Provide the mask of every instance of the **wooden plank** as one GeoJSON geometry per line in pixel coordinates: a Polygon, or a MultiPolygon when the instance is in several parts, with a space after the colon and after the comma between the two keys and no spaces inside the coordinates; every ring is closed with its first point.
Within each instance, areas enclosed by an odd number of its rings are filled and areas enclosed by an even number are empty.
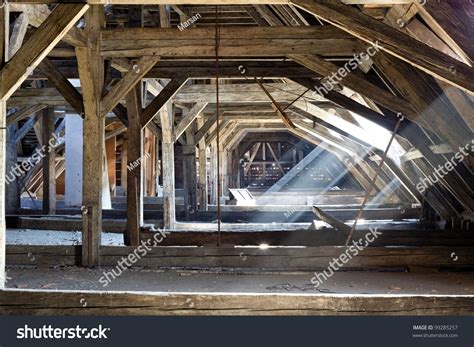
{"type": "Polygon", "coordinates": [[[55,66],[51,61],[51,60],[46,57],[39,65],[39,67],[47,77],[51,84],[55,86],[58,91],[62,94],[64,98],[74,109],[79,115],[83,116],[84,112],[84,107],[83,103],[82,96],[78,91],[62,74],[55,66]]]}
{"type": "Polygon", "coordinates": [[[128,71],[119,82],[117,82],[102,100],[101,104],[101,115],[104,116],[114,108],[128,93],[136,84],[140,82],[143,76],[158,62],[160,58],[156,56],[146,56],[139,59],[137,63],[133,65],[132,70],[128,71]]]}
{"type": "Polygon", "coordinates": [[[86,12],[89,7],[87,4],[60,4],[54,9],[51,14],[23,45],[15,55],[2,69],[1,74],[2,84],[0,92],[0,98],[5,99],[9,98],[33,70],[61,39],[82,15],[86,12]]]}
{"type": "MultiPolygon", "coordinates": [[[[355,52],[364,52],[364,45],[350,35],[336,28],[328,26],[320,27],[272,27],[222,26],[220,32],[219,55],[232,57],[241,56],[284,56],[291,53],[312,54],[318,54],[325,57],[350,56],[355,52]]],[[[215,57],[214,31],[212,27],[200,27],[198,28],[188,28],[182,32],[176,28],[140,28],[106,29],[101,34],[103,42],[102,53],[105,58],[136,57],[147,55],[158,55],[164,57],[215,57]]]]}
{"type": "MultiPolygon", "coordinates": [[[[48,215],[55,214],[56,210],[56,153],[54,149],[52,150],[47,149],[44,154],[42,169],[43,185],[43,213],[48,215]]],[[[47,146],[49,146],[50,140],[53,139],[53,135],[55,131],[54,109],[48,108],[42,111],[41,124],[42,143],[47,146]]]]}
{"type": "Polygon", "coordinates": [[[474,95],[474,69],[467,65],[403,33],[392,27],[366,15],[353,7],[325,0],[317,2],[309,0],[291,0],[292,4],[309,12],[318,17],[366,42],[373,44],[377,41],[380,43],[381,49],[394,56],[405,61],[423,71],[454,86],[462,89],[474,95]],[[457,73],[452,73],[453,69],[457,73]]]}
{"type": "Polygon", "coordinates": [[[89,316],[125,316],[129,315],[144,316],[298,316],[444,316],[472,315],[474,308],[474,297],[470,295],[396,295],[392,294],[378,295],[339,294],[249,293],[212,293],[116,292],[96,291],[84,292],[64,291],[8,289],[0,293],[0,311],[5,315],[16,315],[45,316],[52,315],[89,316]],[[88,303],[84,308],[78,301],[79,297],[88,303]],[[108,307],[103,307],[105,301],[108,307]]]}
{"type": "Polygon", "coordinates": [[[327,223],[343,233],[347,236],[349,235],[351,231],[351,227],[343,223],[319,208],[315,206],[313,206],[313,213],[321,220],[327,223]]]}
{"type": "Polygon", "coordinates": [[[142,128],[145,128],[150,121],[155,117],[166,104],[181,88],[187,80],[187,78],[181,77],[180,78],[172,79],[162,90],[154,99],[143,111],[141,116],[141,120],[142,128]]]}
{"type": "Polygon", "coordinates": [[[140,228],[143,222],[143,185],[142,181],[143,177],[143,130],[140,123],[140,113],[141,109],[138,97],[140,91],[140,87],[134,87],[128,94],[126,98],[129,125],[127,129],[126,141],[127,151],[127,166],[128,170],[127,175],[127,229],[125,235],[125,245],[138,247],[140,239],[140,228]]]}

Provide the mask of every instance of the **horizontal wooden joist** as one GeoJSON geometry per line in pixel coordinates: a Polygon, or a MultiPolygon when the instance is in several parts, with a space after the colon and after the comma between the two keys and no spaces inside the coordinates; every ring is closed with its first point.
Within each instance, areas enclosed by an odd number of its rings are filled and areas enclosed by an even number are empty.
{"type": "MultiPolygon", "coordinates": [[[[360,53],[364,51],[364,44],[341,30],[330,26],[312,27],[258,27],[230,26],[220,28],[219,56],[282,56],[293,53],[306,54],[314,53],[325,57],[338,56],[351,56],[355,53],[360,53]]],[[[146,55],[158,55],[164,57],[215,57],[215,30],[212,26],[208,28],[189,28],[182,31],[177,28],[142,28],[104,29],[101,33],[101,42],[102,54],[105,58],[122,57],[136,57],[146,55]]]]}
{"type": "MultiPolygon", "coordinates": [[[[217,247],[155,247],[143,258],[132,266],[157,269],[164,268],[199,269],[221,268],[232,269],[241,268],[254,269],[298,271],[312,271],[326,269],[330,261],[344,253],[345,247],[329,246],[298,248],[278,248],[260,249],[255,247],[251,248],[217,247]]],[[[362,269],[381,269],[417,267],[426,268],[471,268],[474,264],[474,258],[473,247],[460,247],[448,246],[446,247],[402,247],[398,248],[380,247],[369,247],[352,259],[344,268],[345,270],[362,269]],[[454,251],[458,257],[458,261],[453,261],[451,255],[454,251]]],[[[7,246],[6,261],[8,265],[23,265],[43,267],[48,267],[57,265],[74,266],[79,264],[81,246],[7,246]],[[30,254],[35,254],[35,258],[32,262],[30,254]]],[[[120,246],[104,246],[100,248],[101,266],[116,266],[119,260],[133,252],[136,248],[120,246]]]]}
{"type": "MultiPolygon", "coordinates": [[[[297,78],[318,77],[314,72],[294,62],[289,61],[283,62],[282,59],[269,59],[251,60],[220,61],[219,68],[219,74],[221,78],[247,78],[260,77],[264,76],[268,78],[297,78]]],[[[215,78],[217,71],[215,61],[211,60],[189,60],[185,61],[161,60],[145,76],[145,78],[162,79],[171,79],[186,75],[193,79],[204,78],[215,78]]],[[[65,77],[73,79],[79,78],[77,67],[73,61],[65,61],[62,59],[54,61],[56,67],[65,77]]],[[[46,79],[46,75],[37,69],[27,78],[30,80],[42,80],[46,79]]],[[[110,78],[117,79],[121,78],[119,71],[110,70],[110,78]]],[[[112,60],[112,66],[114,67],[114,60],[112,60]]]]}
{"type": "Polygon", "coordinates": [[[141,292],[74,291],[48,290],[8,289],[0,292],[0,312],[4,315],[24,315],[51,316],[55,315],[86,316],[172,316],[176,315],[221,316],[296,316],[301,315],[324,316],[445,316],[472,315],[474,308],[474,297],[470,295],[405,295],[383,294],[371,295],[315,293],[298,295],[294,293],[221,293],[203,292],[199,293],[141,292]],[[86,301],[87,305],[81,303],[86,301]]]}
{"type": "MultiPolygon", "coordinates": [[[[270,101],[268,97],[256,83],[248,84],[243,84],[221,85],[219,88],[220,96],[219,101],[222,103],[257,102],[266,104],[270,101]]],[[[174,97],[174,102],[183,103],[191,103],[200,101],[215,102],[216,87],[212,85],[186,85],[174,97]]],[[[295,83],[264,83],[265,86],[277,102],[290,102],[297,98],[300,94],[307,89],[295,83]]]]}

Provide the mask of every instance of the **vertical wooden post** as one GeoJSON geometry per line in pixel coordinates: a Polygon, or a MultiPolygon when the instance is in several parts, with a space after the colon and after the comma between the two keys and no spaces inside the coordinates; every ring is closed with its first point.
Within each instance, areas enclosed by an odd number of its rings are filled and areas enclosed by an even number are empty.
{"type": "Polygon", "coordinates": [[[232,171],[231,169],[232,186],[234,188],[240,188],[240,158],[238,148],[235,148],[232,153],[232,171]]]}
{"type": "Polygon", "coordinates": [[[76,47],[76,51],[84,103],[85,115],[83,131],[84,135],[83,154],[83,209],[82,260],[83,266],[93,267],[99,265],[102,224],[102,187],[105,147],[104,134],[105,120],[101,115],[100,103],[102,95],[104,79],[104,69],[103,60],[100,54],[100,30],[104,22],[103,5],[92,5],[85,15],[88,47],[76,47]]]}
{"type": "Polygon", "coordinates": [[[128,154],[127,141],[124,141],[122,145],[121,156],[121,180],[122,188],[124,193],[127,193],[127,183],[126,185],[128,174],[127,164],[128,158],[128,154]]]}
{"type": "Polygon", "coordinates": [[[167,103],[160,111],[160,117],[162,132],[162,165],[163,173],[162,171],[163,179],[163,210],[164,225],[165,229],[172,230],[174,229],[176,221],[175,200],[175,174],[174,157],[173,118],[173,111],[171,103],[167,103]]]}
{"type": "MultiPolygon", "coordinates": [[[[17,149],[15,141],[15,136],[17,128],[17,124],[9,125],[6,130],[2,130],[4,139],[6,152],[2,160],[6,161],[5,164],[6,168],[3,170],[7,175],[12,172],[13,169],[17,163],[17,149]]],[[[10,48],[9,45],[9,5],[5,3],[0,12],[0,62],[0,69],[8,61],[10,48]]],[[[5,188],[4,194],[5,196],[6,210],[15,211],[20,208],[20,191],[19,178],[16,176],[13,177],[10,175],[8,182],[10,182],[5,188]]],[[[6,116],[6,104],[5,106],[5,118],[6,116]]],[[[3,124],[2,129],[6,126],[3,124]]]]}
{"type": "Polygon", "coordinates": [[[213,141],[210,146],[210,178],[209,182],[210,186],[210,204],[215,205],[217,204],[217,199],[218,191],[217,184],[218,186],[217,169],[217,145],[216,141],[213,141]]]}
{"type": "MultiPolygon", "coordinates": [[[[208,199],[207,186],[207,148],[204,137],[199,141],[198,147],[199,145],[199,171],[198,192],[198,196],[199,210],[203,211],[207,210],[208,199]]],[[[197,124],[200,130],[202,126],[203,126],[204,122],[202,118],[197,118],[197,124]]]]}
{"type": "MultiPolygon", "coordinates": [[[[6,140],[6,114],[7,108],[5,99],[0,99],[0,290],[5,287],[6,274],[5,273],[5,259],[6,253],[5,249],[6,239],[5,212],[5,174],[6,140]]],[[[9,30],[8,11],[8,4],[5,4],[0,10],[0,69],[2,68],[7,58],[9,30]]],[[[0,90],[2,87],[0,84],[0,90]]]]}
{"type": "Polygon", "coordinates": [[[140,121],[140,107],[139,99],[140,87],[135,87],[130,91],[126,97],[127,110],[129,125],[127,131],[127,166],[128,170],[127,175],[127,229],[124,236],[126,245],[135,247],[139,246],[140,238],[140,228],[143,222],[143,182],[142,178],[143,174],[143,132],[140,121]]]}
{"type": "Polygon", "coordinates": [[[155,135],[155,156],[154,165],[155,165],[154,169],[155,177],[154,176],[155,182],[155,193],[157,197],[162,195],[161,194],[160,178],[161,174],[161,164],[160,145],[160,141],[161,141],[159,137],[155,135]]]}
{"type": "Polygon", "coordinates": [[[6,179],[5,194],[6,210],[15,213],[20,207],[20,187],[19,180],[23,178],[17,176],[14,172],[22,172],[14,169],[17,164],[17,149],[15,135],[16,137],[17,124],[12,124],[7,126],[6,133],[3,129],[6,142],[6,148],[5,159],[6,157],[5,169],[6,179]]]}
{"type": "Polygon", "coordinates": [[[195,129],[195,122],[193,122],[186,131],[186,144],[183,148],[183,166],[184,188],[184,202],[186,214],[186,220],[192,220],[197,210],[197,186],[196,177],[197,173],[196,160],[196,148],[194,139],[195,129]]]}
{"type": "Polygon", "coordinates": [[[42,111],[41,124],[42,143],[43,143],[45,150],[43,161],[42,175],[43,177],[43,214],[55,214],[56,208],[56,164],[55,159],[56,157],[54,148],[50,147],[50,143],[54,144],[56,141],[53,136],[54,130],[54,108],[47,108],[42,111]],[[54,139],[54,143],[51,141],[49,140],[54,139]]]}

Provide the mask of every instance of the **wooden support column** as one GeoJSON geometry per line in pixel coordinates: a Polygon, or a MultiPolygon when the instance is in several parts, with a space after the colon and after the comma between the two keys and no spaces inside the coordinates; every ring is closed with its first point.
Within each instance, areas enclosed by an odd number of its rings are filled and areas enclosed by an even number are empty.
{"type": "Polygon", "coordinates": [[[99,254],[102,226],[102,185],[103,181],[105,142],[104,135],[105,120],[101,115],[101,98],[103,90],[104,76],[104,63],[100,53],[100,30],[104,22],[103,7],[99,5],[93,5],[85,15],[86,23],[86,31],[88,42],[88,47],[76,47],[76,52],[84,104],[85,116],[83,130],[84,135],[83,160],[83,218],[82,247],[82,265],[90,267],[99,266],[99,254]]]}
{"type": "Polygon", "coordinates": [[[43,161],[42,173],[43,179],[43,213],[48,215],[53,214],[54,216],[56,209],[56,171],[55,166],[56,164],[55,159],[56,157],[54,148],[49,148],[51,138],[52,140],[55,128],[54,119],[54,108],[48,108],[42,111],[41,124],[42,143],[43,143],[45,150],[43,161]]]}
{"type": "MultiPolygon", "coordinates": [[[[7,111],[6,98],[4,99],[0,97],[0,290],[5,287],[6,274],[5,271],[5,262],[6,252],[5,248],[6,240],[5,209],[5,191],[6,147],[6,119],[7,111]]],[[[8,48],[9,27],[8,14],[8,3],[0,9],[0,69],[3,68],[5,61],[6,63],[8,48]]]]}
{"type": "Polygon", "coordinates": [[[185,132],[186,136],[186,144],[183,148],[183,166],[184,188],[184,203],[186,214],[186,220],[193,220],[197,209],[197,186],[196,177],[197,173],[196,160],[196,146],[194,141],[195,127],[195,123],[192,123],[185,132]]]}
{"type": "MultiPolygon", "coordinates": [[[[207,210],[208,199],[207,186],[207,147],[204,138],[199,141],[198,145],[199,149],[199,168],[198,191],[198,196],[199,210],[203,211],[207,210]]],[[[197,119],[197,124],[199,128],[202,128],[204,122],[202,118],[197,119]]]]}
{"type": "Polygon", "coordinates": [[[8,125],[5,134],[6,138],[6,151],[5,155],[6,159],[6,171],[5,169],[6,179],[5,194],[6,210],[10,212],[16,212],[20,207],[20,187],[19,180],[23,178],[18,176],[19,173],[23,173],[21,169],[15,168],[17,164],[17,157],[16,134],[17,124],[8,125]]]}
{"type": "Polygon", "coordinates": [[[128,94],[126,98],[127,109],[129,125],[127,131],[127,137],[126,141],[127,149],[127,166],[128,170],[127,177],[127,229],[125,233],[125,245],[137,247],[140,241],[140,228],[143,222],[143,182],[142,178],[143,174],[143,158],[142,154],[143,148],[143,132],[140,121],[140,110],[139,97],[140,89],[139,86],[133,89],[128,94]]]}
{"type": "MultiPolygon", "coordinates": [[[[5,268],[5,258],[6,254],[5,251],[6,237],[5,214],[5,149],[6,139],[5,137],[6,133],[5,129],[6,123],[6,101],[0,99],[0,290],[4,288],[6,279],[5,268]]],[[[2,19],[2,9],[0,9],[0,25],[3,26],[2,19]]],[[[0,26],[0,43],[2,39],[2,29],[0,26]]],[[[2,58],[0,53],[0,66],[2,58]]]]}
{"type": "Polygon", "coordinates": [[[163,209],[164,229],[173,230],[176,222],[175,199],[175,178],[174,155],[173,120],[173,112],[171,103],[167,103],[160,111],[160,117],[162,132],[162,153],[163,197],[163,209]]]}
{"type": "Polygon", "coordinates": [[[218,184],[217,169],[217,156],[218,154],[216,141],[213,141],[210,146],[210,176],[209,180],[210,188],[210,204],[215,205],[217,205],[218,184]]]}

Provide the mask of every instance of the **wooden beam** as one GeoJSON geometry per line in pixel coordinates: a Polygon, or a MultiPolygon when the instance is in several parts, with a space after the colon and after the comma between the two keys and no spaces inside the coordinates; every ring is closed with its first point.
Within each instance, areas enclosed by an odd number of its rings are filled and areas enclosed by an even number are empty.
{"type": "Polygon", "coordinates": [[[76,47],[76,51],[84,105],[85,116],[83,128],[83,132],[88,136],[84,138],[83,149],[83,203],[82,262],[83,266],[94,267],[99,266],[100,259],[99,250],[101,242],[102,222],[102,191],[104,163],[103,159],[105,142],[104,138],[105,118],[101,117],[100,102],[103,89],[104,77],[104,63],[100,53],[100,44],[98,32],[104,24],[103,6],[93,6],[85,15],[87,35],[89,46],[85,47],[76,47]]]}
{"type": "Polygon", "coordinates": [[[217,114],[215,113],[205,121],[205,122],[199,129],[196,133],[195,136],[195,141],[199,142],[204,138],[207,133],[215,123],[217,120],[217,114]]]}
{"type": "Polygon", "coordinates": [[[183,152],[183,177],[184,199],[184,204],[186,216],[186,220],[194,220],[197,210],[197,184],[196,149],[196,145],[194,136],[196,124],[193,122],[186,131],[186,145],[182,146],[183,152]]]}
{"type": "Polygon", "coordinates": [[[140,235],[140,228],[143,222],[143,192],[142,179],[143,173],[143,131],[140,121],[140,114],[141,108],[138,95],[140,91],[140,87],[134,87],[128,94],[126,98],[129,125],[127,129],[126,141],[127,151],[127,229],[125,233],[125,244],[130,246],[139,247],[140,235]]]}
{"type": "Polygon", "coordinates": [[[173,123],[173,112],[171,103],[167,103],[165,107],[160,107],[160,120],[162,131],[162,161],[163,193],[163,214],[164,228],[170,230],[174,229],[176,222],[175,191],[175,173],[174,156],[173,123]]]}
{"type": "Polygon", "coordinates": [[[174,135],[175,141],[179,138],[201,113],[207,105],[209,103],[205,102],[197,102],[187,113],[186,111],[186,116],[182,119],[181,119],[180,123],[176,126],[174,135]]]}
{"type": "MultiPolygon", "coordinates": [[[[28,22],[32,27],[37,28],[47,19],[51,12],[46,4],[44,2],[41,4],[30,4],[30,5],[18,3],[11,3],[10,6],[12,11],[17,12],[21,12],[28,17],[28,22]]],[[[84,31],[81,29],[76,27],[72,27],[67,34],[63,37],[62,41],[70,45],[75,46],[86,46],[86,41],[84,31]]]]}
{"type": "Polygon", "coordinates": [[[69,82],[67,78],[63,76],[61,72],[57,69],[50,59],[46,57],[39,65],[39,67],[47,77],[51,84],[55,86],[58,91],[62,94],[65,99],[73,108],[79,115],[83,116],[84,112],[84,107],[83,103],[82,96],[76,88],[69,82]]]}
{"type": "MultiPolygon", "coordinates": [[[[207,182],[208,171],[207,168],[207,147],[205,141],[202,136],[197,142],[196,139],[197,132],[194,136],[194,140],[198,145],[199,151],[198,153],[199,159],[198,197],[199,210],[203,211],[207,210],[208,199],[207,182]]],[[[199,128],[202,129],[204,122],[202,118],[198,118],[196,121],[199,128]]]]}
{"type": "Polygon", "coordinates": [[[20,143],[20,142],[33,127],[34,124],[37,120],[38,119],[34,116],[33,116],[18,129],[15,134],[15,141],[17,144],[20,143]]]}
{"type": "Polygon", "coordinates": [[[11,35],[8,52],[9,60],[13,57],[20,48],[22,44],[27,31],[28,25],[28,16],[22,13],[16,18],[11,35]]]}
{"type": "Polygon", "coordinates": [[[119,82],[117,82],[102,100],[101,104],[101,115],[104,116],[109,112],[113,110],[116,105],[129,93],[136,84],[140,82],[143,77],[158,62],[160,58],[156,56],[146,56],[139,59],[137,63],[132,66],[132,70],[128,71],[119,82]]]}
{"type": "MultiPolygon", "coordinates": [[[[56,160],[55,162],[56,155],[55,149],[48,148],[44,154],[42,170],[43,182],[43,213],[49,215],[54,215],[56,211],[56,160]]],[[[42,143],[48,147],[55,131],[54,108],[48,108],[42,111],[41,122],[41,127],[42,143]]]]}
{"type": "Polygon", "coordinates": [[[17,111],[8,117],[7,118],[6,122],[7,126],[8,126],[26,118],[30,116],[35,113],[40,111],[47,107],[47,105],[40,104],[36,104],[36,105],[29,106],[25,108],[23,108],[17,111]]]}
{"type": "Polygon", "coordinates": [[[187,78],[179,77],[181,78],[172,79],[162,90],[154,99],[143,111],[141,116],[141,120],[142,128],[145,128],[150,121],[156,116],[169,100],[177,93],[187,80],[187,78]]]}
{"type": "Polygon", "coordinates": [[[320,1],[304,0],[292,0],[291,3],[301,8],[366,42],[374,44],[378,41],[382,50],[398,58],[403,60],[429,74],[474,95],[474,69],[463,63],[403,33],[392,27],[364,14],[357,9],[346,5],[325,0],[320,1]]]}
{"type": "Polygon", "coordinates": [[[15,55],[1,70],[1,77],[2,83],[0,91],[0,99],[8,99],[33,70],[61,39],[82,15],[86,12],[89,7],[87,4],[60,4],[52,11],[50,15],[23,45],[15,55]]]}
{"type": "MultiPolygon", "coordinates": [[[[4,199],[6,191],[6,186],[5,182],[6,174],[6,146],[7,126],[6,122],[7,118],[7,108],[6,99],[0,98],[0,183],[0,211],[0,291],[5,287],[6,277],[5,265],[6,251],[6,227],[5,220],[6,200],[4,199]]],[[[0,8],[0,69],[2,69],[8,58],[9,25],[9,10],[8,5],[0,8]]]]}
{"type": "MultiPolygon", "coordinates": [[[[396,113],[401,113],[409,118],[414,119],[415,117],[415,113],[411,105],[406,101],[392,94],[369,82],[365,79],[353,73],[348,73],[339,83],[351,89],[366,96],[375,102],[391,110],[396,113]]],[[[312,55],[292,54],[288,57],[322,76],[329,76],[335,73],[339,70],[338,66],[319,57],[312,55]]],[[[327,88],[323,88],[322,96],[325,96],[327,88]]]]}
{"type": "Polygon", "coordinates": [[[427,24],[432,31],[440,38],[467,64],[472,65],[474,57],[474,45],[470,36],[470,31],[472,35],[472,11],[470,15],[469,12],[473,10],[468,7],[472,6],[472,2],[461,2],[453,3],[440,1],[435,3],[428,1],[422,5],[421,3],[416,3],[420,16],[427,24]]]}
{"type": "Polygon", "coordinates": [[[295,128],[295,127],[290,118],[286,115],[284,111],[280,106],[278,102],[274,99],[272,95],[265,87],[261,81],[257,78],[254,78],[256,82],[269,98],[272,102],[272,106],[277,114],[288,128],[295,128]]]}
{"type": "MultiPolygon", "coordinates": [[[[224,56],[245,56],[275,56],[280,57],[290,53],[312,54],[318,54],[325,57],[351,56],[355,52],[364,50],[364,44],[350,35],[336,28],[328,26],[314,27],[273,27],[221,26],[220,33],[219,55],[224,56]]],[[[158,55],[162,57],[215,57],[214,31],[213,27],[197,27],[181,31],[177,28],[137,28],[107,29],[102,32],[103,45],[102,53],[105,58],[136,57],[147,55],[158,55]]]]}
{"type": "Polygon", "coordinates": [[[319,208],[315,206],[313,206],[313,213],[321,220],[327,223],[332,226],[336,229],[340,231],[347,236],[349,235],[351,231],[351,227],[338,220],[330,215],[319,208]]]}

